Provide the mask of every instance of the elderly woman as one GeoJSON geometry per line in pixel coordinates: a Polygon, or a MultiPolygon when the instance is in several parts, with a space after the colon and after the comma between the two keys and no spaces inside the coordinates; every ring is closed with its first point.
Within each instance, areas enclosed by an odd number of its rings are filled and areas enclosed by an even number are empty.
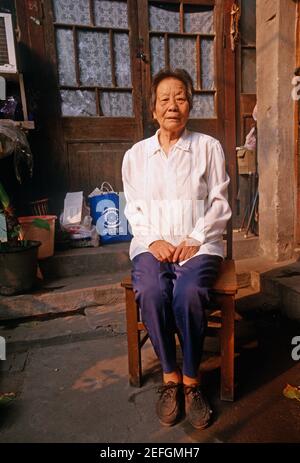
{"type": "Polygon", "coordinates": [[[151,111],[160,128],[153,137],[137,142],[124,156],[122,172],[126,203],[125,214],[132,228],[133,236],[130,247],[130,256],[133,265],[132,278],[135,297],[141,311],[142,318],[163,370],[163,384],[158,390],[160,394],[156,409],[161,424],[168,426],[175,424],[185,411],[187,418],[196,429],[202,429],[208,425],[211,413],[207,400],[203,394],[198,373],[201,357],[206,325],[205,309],[210,299],[210,289],[216,280],[223,257],[222,235],[231,214],[227,198],[228,176],[225,170],[224,154],[220,142],[208,135],[187,131],[186,126],[192,105],[193,84],[190,75],[183,69],[161,71],[153,77],[151,99],[151,111]],[[175,332],[178,336],[183,354],[183,364],[181,370],[176,361],[176,349],[175,332]]]}

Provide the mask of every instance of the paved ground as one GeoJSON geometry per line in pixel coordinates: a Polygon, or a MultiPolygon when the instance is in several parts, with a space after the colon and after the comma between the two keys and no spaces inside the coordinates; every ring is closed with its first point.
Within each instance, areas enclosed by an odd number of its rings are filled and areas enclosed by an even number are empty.
{"type": "Polygon", "coordinates": [[[104,443],[126,442],[165,443],[222,442],[300,442],[300,402],[284,398],[282,391],[286,384],[300,385],[300,363],[291,359],[291,338],[300,334],[300,326],[288,323],[275,314],[252,313],[247,315],[252,331],[251,338],[244,342],[241,354],[236,360],[237,397],[235,403],[224,403],[219,400],[219,371],[216,359],[208,359],[203,363],[205,388],[214,410],[214,421],[206,431],[196,431],[184,420],[172,428],[164,428],[160,426],[155,415],[156,387],[160,384],[161,372],[148,342],[144,349],[145,384],[141,389],[130,388],[127,381],[127,366],[126,337],[120,309],[114,323],[103,322],[104,315],[97,325],[97,313],[92,321],[81,316],[31,323],[0,331],[10,341],[8,359],[0,364],[0,392],[16,392],[17,398],[8,405],[0,407],[0,442],[93,442],[104,443]]]}

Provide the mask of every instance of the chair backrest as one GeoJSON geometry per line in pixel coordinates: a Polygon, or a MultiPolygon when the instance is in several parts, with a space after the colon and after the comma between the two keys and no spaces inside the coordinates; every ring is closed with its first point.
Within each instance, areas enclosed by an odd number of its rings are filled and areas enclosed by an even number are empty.
{"type": "Polygon", "coordinates": [[[225,237],[226,243],[226,259],[232,259],[233,251],[233,236],[232,219],[230,219],[227,224],[225,237]]]}
{"type": "MultiPolygon", "coordinates": [[[[236,171],[235,167],[235,163],[231,162],[227,163],[226,161],[226,170],[230,178],[230,182],[228,188],[228,202],[231,208],[233,214],[234,209],[233,204],[233,193],[235,190],[234,184],[236,183],[235,179],[236,171]]],[[[233,256],[233,231],[232,216],[231,218],[228,222],[226,228],[226,238],[225,236],[226,244],[226,259],[232,260],[233,256]]]]}

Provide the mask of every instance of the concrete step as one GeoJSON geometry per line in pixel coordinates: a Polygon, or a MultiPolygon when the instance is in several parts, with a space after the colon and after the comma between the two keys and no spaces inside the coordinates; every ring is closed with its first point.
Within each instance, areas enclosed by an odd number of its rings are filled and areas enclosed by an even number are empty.
{"type": "Polygon", "coordinates": [[[17,320],[21,321],[25,319],[53,317],[69,314],[82,314],[85,309],[102,305],[109,305],[119,303],[124,301],[124,289],[120,287],[120,282],[126,273],[119,271],[118,273],[106,275],[90,275],[78,277],[72,277],[54,280],[43,283],[41,288],[31,293],[8,297],[0,296],[0,322],[4,323],[7,320],[17,320]]]}
{"type": "Polygon", "coordinates": [[[89,248],[71,249],[66,251],[56,252],[54,256],[40,261],[40,268],[45,279],[55,279],[69,277],[74,277],[84,275],[93,275],[104,274],[125,271],[131,267],[129,256],[129,243],[116,243],[94,248],[89,248]]]}
{"type": "MultiPolygon", "coordinates": [[[[102,336],[109,336],[126,335],[126,325],[125,302],[113,304],[106,304],[99,306],[88,307],[81,313],[63,316],[54,319],[40,320],[28,320],[21,323],[10,323],[4,326],[0,326],[0,336],[4,337],[6,341],[7,351],[10,354],[25,351],[32,348],[43,347],[53,345],[59,345],[68,343],[96,339],[102,336]]],[[[236,340],[245,342],[254,338],[253,320],[243,320],[237,313],[235,327],[236,340]]],[[[205,340],[205,351],[214,352],[218,352],[220,348],[220,341],[219,336],[216,336],[218,330],[214,330],[210,329],[205,340]]],[[[2,371],[1,367],[3,362],[0,362],[0,372],[2,371]]]]}
{"type": "MultiPolygon", "coordinates": [[[[129,267],[128,269],[114,273],[99,273],[95,275],[84,274],[80,276],[72,276],[41,281],[39,288],[27,294],[12,296],[8,297],[4,296],[0,296],[0,323],[6,320],[22,320],[33,318],[44,318],[55,317],[68,314],[79,314],[89,307],[96,307],[100,305],[125,302],[125,296],[124,289],[119,285],[124,276],[131,272],[129,267]]],[[[239,287],[247,287],[251,282],[251,275],[247,270],[243,269],[237,275],[239,287]]]]}
{"type": "Polygon", "coordinates": [[[278,307],[283,314],[290,319],[300,321],[300,262],[296,261],[291,263],[282,263],[280,267],[275,268],[261,275],[261,290],[265,295],[270,295],[277,300],[278,307]]]}
{"type": "Polygon", "coordinates": [[[279,311],[286,317],[293,320],[300,320],[300,262],[292,259],[282,262],[273,262],[260,258],[255,258],[236,261],[236,266],[239,279],[248,280],[250,284],[249,288],[245,287],[239,291],[239,295],[245,294],[241,298],[237,298],[237,303],[240,307],[240,310],[251,310],[252,306],[260,307],[261,310],[270,310],[275,309],[279,311]]]}
{"type": "MultiPolygon", "coordinates": [[[[53,257],[40,261],[40,266],[43,276],[47,279],[54,279],[67,277],[71,277],[89,274],[89,275],[110,273],[128,270],[131,266],[129,255],[129,247],[130,243],[127,242],[123,243],[118,243],[97,247],[99,248],[90,248],[72,249],[60,252],[56,252],[53,257]]],[[[233,257],[236,259],[252,258],[259,255],[259,238],[255,236],[250,236],[245,240],[243,232],[234,232],[233,237],[233,257]]]]}
{"type": "Polygon", "coordinates": [[[251,318],[256,313],[265,312],[279,309],[278,308],[278,300],[271,295],[262,293],[262,292],[250,286],[247,287],[240,288],[236,296],[236,310],[238,314],[242,317],[251,318]]]}
{"type": "MultiPolygon", "coordinates": [[[[5,326],[0,326],[0,336],[4,337],[6,341],[7,351],[10,353],[23,351],[33,347],[38,347],[76,342],[87,340],[96,339],[100,336],[107,336],[124,335],[126,332],[125,303],[118,303],[116,304],[105,304],[100,306],[90,307],[86,309],[80,314],[66,316],[48,320],[28,320],[23,323],[17,324],[11,323],[5,326]]],[[[1,368],[3,362],[0,362],[0,372],[1,368]]]]}
{"type": "MultiPolygon", "coordinates": [[[[124,276],[130,272],[130,266],[127,269],[113,273],[99,273],[95,275],[84,274],[80,276],[72,276],[43,281],[40,288],[28,294],[8,297],[0,296],[0,323],[9,320],[19,320],[34,319],[64,316],[68,314],[82,314],[84,310],[90,307],[96,307],[108,304],[125,303],[125,295],[120,283],[124,276]]],[[[259,258],[236,260],[237,277],[239,289],[261,292],[261,282],[263,274],[281,265],[259,258]]],[[[261,305],[265,308],[274,306],[278,301],[278,297],[268,295],[268,301],[266,295],[257,295],[249,293],[245,305],[255,305],[261,305]]],[[[267,292],[272,293],[272,290],[267,292]]]]}
{"type": "Polygon", "coordinates": [[[260,256],[260,250],[259,237],[254,235],[249,234],[246,238],[245,235],[245,231],[233,230],[233,258],[237,260],[253,258],[260,256]]]}
{"type": "Polygon", "coordinates": [[[260,256],[248,258],[235,260],[237,274],[241,284],[240,283],[239,287],[243,287],[250,286],[254,289],[259,290],[261,289],[261,280],[264,275],[271,270],[280,268],[283,266],[293,264],[295,263],[295,259],[291,259],[283,262],[276,262],[272,261],[260,256]],[[245,284],[242,284],[244,280],[245,284]]]}
{"type": "MultiPolygon", "coordinates": [[[[95,339],[101,335],[126,334],[126,328],[124,290],[120,286],[120,282],[124,275],[124,271],[111,275],[103,275],[79,277],[71,277],[52,281],[44,284],[43,288],[32,294],[0,298],[0,336],[5,337],[11,352],[28,348],[28,346],[50,345],[91,339],[95,339]]],[[[240,287],[236,297],[236,336],[244,341],[252,338],[253,330],[252,320],[254,314],[274,308],[277,300],[270,299],[262,292],[260,287],[254,288],[248,285],[247,287],[240,287]]],[[[245,259],[240,261],[236,261],[237,269],[241,276],[241,281],[245,281],[245,276],[248,272],[250,281],[257,283],[266,270],[280,265],[260,259],[245,259]]],[[[219,346],[215,339],[207,339],[206,344],[207,350],[211,350],[213,345],[217,351],[219,346]]]]}

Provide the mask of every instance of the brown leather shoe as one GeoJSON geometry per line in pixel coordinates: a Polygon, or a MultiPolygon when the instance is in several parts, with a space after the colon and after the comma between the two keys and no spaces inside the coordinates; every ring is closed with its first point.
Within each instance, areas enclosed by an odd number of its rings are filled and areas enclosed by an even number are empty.
{"type": "Polygon", "coordinates": [[[175,383],[170,381],[158,388],[157,392],[160,394],[160,398],[158,400],[156,405],[156,409],[157,415],[161,424],[165,426],[172,426],[178,421],[182,414],[183,404],[183,385],[175,383]]]}
{"type": "Polygon", "coordinates": [[[206,398],[203,394],[199,385],[188,386],[184,385],[185,404],[185,408],[186,416],[188,420],[194,428],[200,430],[206,428],[209,424],[211,417],[212,411],[206,398]]]}

